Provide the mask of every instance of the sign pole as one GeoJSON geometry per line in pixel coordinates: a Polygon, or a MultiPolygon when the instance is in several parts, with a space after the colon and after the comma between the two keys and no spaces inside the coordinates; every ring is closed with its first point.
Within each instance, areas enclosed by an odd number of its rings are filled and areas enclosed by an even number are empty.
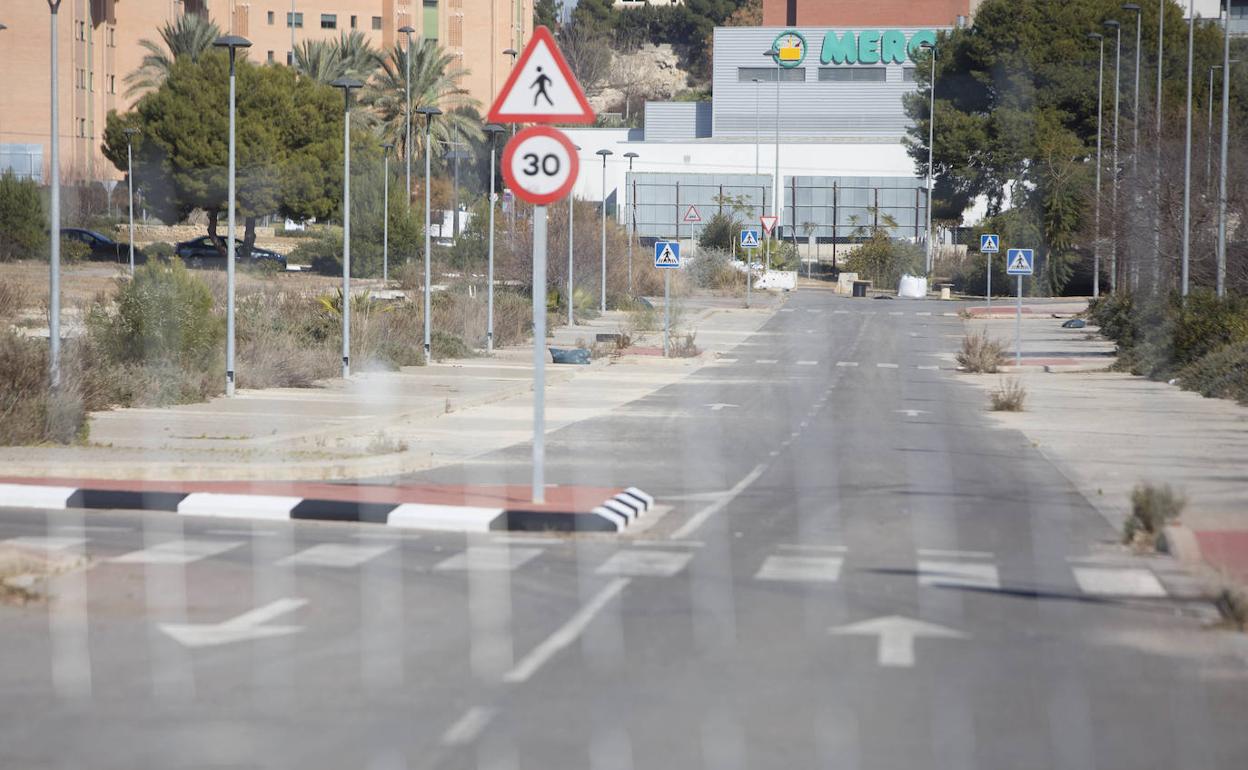
{"type": "Polygon", "coordinates": [[[670,353],[670,271],[665,271],[664,302],[664,357],[668,357],[670,353]]]}
{"type": "Polygon", "coordinates": [[[533,357],[534,379],[532,467],[531,499],[533,503],[544,503],[544,379],[546,324],[546,304],[545,300],[547,243],[547,211],[545,205],[537,205],[533,211],[533,245],[532,306],[534,338],[533,357]]]}
{"type": "Polygon", "coordinates": [[[1016,316],[1016,367],[1021,367],[1021,322],[1022,300],[1022,275],[1017,275],[1017,293],[1016,316]]]}
{"type": "Polygon", "coordinates": [[[991,307],[992,285],[991,281],[992,277],[992,253],[986,254],[987,270],[987,277],[986,300],[987,307],[990,311],[991,307]]]}
{"type": "Polygon", "coordinates": [[[751,249],[746,249],[746,268],[747,283],[746,300],[746,308],[750,308],[751,298],[752,272],[752,258],[755,250],[751,249]]]}

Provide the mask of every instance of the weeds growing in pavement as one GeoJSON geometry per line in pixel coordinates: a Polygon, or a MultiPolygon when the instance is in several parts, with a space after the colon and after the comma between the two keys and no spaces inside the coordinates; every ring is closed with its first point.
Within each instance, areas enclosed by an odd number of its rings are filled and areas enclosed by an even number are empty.
{"type": "Polygon", "coordinates": [[[1167,524],[1180,516],[1186,505],[1186,499],[1166,485],[1139,484],[1131,491],[1131,513],[1124,524],[1123,535],[1123,542],[1142,550],[1156,550],[1159,538],[1167,524]]]}
{"type": "Polygon", "coordinates": [[[972,373],[996,373],[1006,358],[1004,343],[989,337],[986,331],[982,331],[978,334],[964,336],[960,350],[957,354],[957,364],[965,371],[972,373]]]}
{"type": "Polygon", "coordinates": [[[990,397],[992,411],[1003,411],[1016,412],[1023,411],[1026,395],[1026,391],[1018,377],[1002,381],[997,389],[991,392],[990,397]]]}
{"type": "Polygon", "coordinates": [[[675,335],[673,342],[670,346],[669,353],[670,357],[681,358],[690,358],[698,356],[702,351],[695,343],[696,335],[696,331],[679,335],[675,335]]]}
{"type": "Polygon", "coordinates": [[[1214,604],[1223,617],[1227,624],[1240,631],[1248,630],[1248,596],[1241,589],[1231,586],[1225,586],[1218,591],[1214,597],[1214,604]]]}

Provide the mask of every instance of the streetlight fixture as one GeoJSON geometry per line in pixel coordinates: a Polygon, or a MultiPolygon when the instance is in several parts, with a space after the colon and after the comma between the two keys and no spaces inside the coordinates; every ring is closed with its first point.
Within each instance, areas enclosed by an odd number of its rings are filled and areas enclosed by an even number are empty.
{"type": "Polygon", "coordinates": [[[135,268],[134,243],[135,238],[133,205],[134,199],[132,161],[132,137],[140,131],[135,128],[127,128],[123,130],[127,140],[127,171],[128,193],[129,245],[129,263],[131,276],[133,276],[135,268]]]}
{"type": "Polygon", "coordinates": [[[1230,0],[1225,4],[1224,31],[1221,134],[1218,215],[1218,230],[1216,280],[1216,294],[1220,298],[1225,296],[1225,282],[1227,266],[1226,238],[1227,220],[1227,176],[1229,121],[1230,65],[1234,60],[1230,59],[1230,0]]]}
{"type": "Polygon", "coordinates": [[[490,139],[490,175],[488,257],[487,262],[487,353],[493,354],[494,321],[494,277],[495,235],[496,163],[496,140],[499,134],[505,133],[506,129],[498,124],[493,123],[485,125],[484,129],[490,139]]]}
{"type": "Polygon", "coordinates": [[[1099,48],[1098,79],[1097,134],[1097,148],[1094,214],[1095,227],[1093,248],[1094,256],[1093,299],[1099,298],[1100,278],[1100,240],[1101,230],[1100,226],[1102,155],[1102,135],[1104,54],[1104,38],[1102,34],[1093,32],[1086,35],[1087,39],[1097,41],[1099,48]]]}
{"type": "MultiPolygon", "coordinates": [[[[568,324],[570,328],[575,325],[574,312],[574,212],[575,197],[574,192],[570,192],[568,196],[568,273],[567,282],[568,324]]],[[[578,145],[573,145],[578,154],[582,148],[578,145]]]]}
{"type": "Polygon", "coordinates": [[[926,211],[926,271],[929,276],[933,267],[933,257],[932,244],[933,240],[932,225],[932,206],[934,190],[934,127],[935,114],[934,107],[937,48],[933,43],[924,42],[919,45],[922,50],[931,50],[932,54],[931,77],[929,109],[929,127],[927,188],[926,211]]]}
{"type": "Polygon", "coordinates": [[[1119,177],[1119,135],[1121,36],[1121,22],[1112,19],[1102,22],[1105,29],[1114,31],[1116,38],[1114,100],[1114,108],[1112,153],[1111,234],[1110,279],[1110,292],[1117,292],[1118,252],[1117,224],[1119,177]]]}
{"type": "Polygon", "coordinates": [[[389,219],[388,196],[388,183],[389,175],[388,171],[389,153],[394,145],[390,143],[382,143],[383,155],[383,283],[388,283],[388,225],[389,219]]]}
{"type": "MultiPolygon", "coordinates": [[[[1131,197],[1132,209],[1137,201],[1138,179],[1139,104],[1139,88],[1142,24],[1141,6],[1136,3],[1125,3],[1120,7],[1126,11],[1135,13],[1136,40],[1135,51],[1133,97],[1131,112],[1132,118],[1132,136],[1131,155],[1133,179],[1131,197]]],[[[1138,279],[1138,259],[1134,255],[1129,264],[1124,266],[1124,276],[1133,290],[1136,286],[1138,279]]]]}
{"type": "Polygon", "coordinates": [[[233,397],[235,390],[235,293],[236,201],[236,58],[238,49],[251,47],[251,42],[242,36],[226,35],[215,40],[213,46],[227,49],[229,56],[229,118],[227,242],[227,304],[226,397],[233,397]]]}
{"type": "Polygon", "coordinates": [[[351,91],[362,87],[363,83],[355,79],[343,77],[334,80],[329,85],[342,89],[344,97],[344,166],[343,189],[343,287],[342,310],[342,375],[344,379],[350,376],[349,358],[350,350],[350,124],[350,99],[351,91]]]}
{"type": "MultiPolygon", "coordinates": [[[[780,218],[779,206],[780,174],[780,148],[781,82],[781,75],[784,68],[780,66],[779,51],[774,47],[763,52],[763,56],[771,58],[776,63],[776,107],[774,120],[776,129],[775,134],[775,141],[776,147],[773,179],[772,214],[775,218],[775,232],[778,240],[780,236],[779,222],[780,218]]],[[[767,269],[770,269],[770,234],[767,238],[767,269]]]]}
{"type": "Polygon", "coordinates": [[[1189,292],[1190,264],[1191,176],[1192,110],[1194,51],[1194,31],[1195,25],[1194,0],[1189,0],[1188,19],[1188,38],[1186,92],[1186,112],[1183,221],[1180,294],[1185,298],[1189,292]]]}
{"type": "Polygon", "coordinates": [[[49,377],[51,389],[57,389],[60,381],[60,192],[59,165],[59,89],[58,66],[58,14],[61,0],[48,0],[51,27],[50,58],[51,107],[50,122],[50,182],[50,284],[49,307],[49,377]]]}
{"type": "Polygon", "coordinates": [[[411,162],[411,152],[412,130],[411,119],[412,115],[411,94],[411,76],[412,36],[416,31],[411,25],[405,25],[397,30],[406,37],[405,75],[406,104],[405,113],[405,140],[404,149],[406,173],[407,208],[410,210],[412,195],[411,162]]]}
{"type": "MultiPolygon", "coordinates": [[[[633,290],[633,243],[636,233],[636,206],[635,195],[628,195],[629,205],[631,214],[628,232],[628,290],[631,297],[633,290]]],[[[639,156],[637,152],[629,152],[623,153],[623,157],[627,158],[629,163],[628,171],[631,175],[633,168],[633,160],[639,156]]],[[[627,195],[627,182],[625,187],[627,195]]]]}
{"type": "MultiPolygon", "coordinates": [[[[514,69],[519,51],[514,48],[509,47],[509,48],[503,50],[502,54],[509,56],[511,59],[511,70],[515,71],[514,69]]],[[[516,124],[513,123],[511,127],[511,133],[514,138],[516,131],[516,124]]],[[[514,204],[512,210],[514,213],[514,204]]]]}
{"type": "Polygon", "coordinates": [[[431,348],[431,196],[430,184],[432,146],[431,137],[431,123],[435,116],[443,114],[439,108],[432,106],[424,106],[414,110],[425,117],[425,141],[424,146],[425,164],[425,185],[424,228],[425,237],[424,252],[424,291],[423,350],[426,363],[430,360],[431,348]]]}
{"type": "Polygon", "coordinates": [[[601,223],[601,282],[600,311],[606,313],[606,286],[607,282],[606,241],[607,195],[605,176],[607,157],[613,154],[612,150],[602,149],[594,153],[602,157],[602,200],[601,223]]]}

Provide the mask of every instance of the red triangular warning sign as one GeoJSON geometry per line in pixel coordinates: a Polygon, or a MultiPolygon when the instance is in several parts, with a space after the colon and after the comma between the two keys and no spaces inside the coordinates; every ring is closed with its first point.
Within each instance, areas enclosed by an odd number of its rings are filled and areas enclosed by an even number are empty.
{"type": "Polygon", "coordinates": [[[683,218],[684,223],[694,224],[703,222],[699,211],[695,205],[690,205],[686,211],[683,218]]]}
{"type": "Polygon", "coordinates": [[[500,123],[594,123],[595,115],[548,28],[540,25],[515,64],[512,72],[496,98],[487,116],[487,122],[500,123]]]}
{"type": "Polygon", "coordinates": [[[760,222],[766,234],[770,235],[778,222],[778,216],[772,215],[762,215],[760,218],[760,222]]]}

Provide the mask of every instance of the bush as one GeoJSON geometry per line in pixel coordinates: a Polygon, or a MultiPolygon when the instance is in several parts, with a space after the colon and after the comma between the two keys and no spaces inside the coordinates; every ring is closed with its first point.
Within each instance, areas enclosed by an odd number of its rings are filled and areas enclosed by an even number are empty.
{"type": "Polygon", "coordinates": [[[1248,341],[1224,346],[1206,355],[1184,368],[1179,375],[1179,384],[1185,389],[1195,391],[1206,397],[1233,399],[1248,405],[1248,341]]]}
{"type": "Polygon", "coordinates": [[[743,226],[742,222],[733,216],[725,212],[718,212],[707,221],[699,234],[698,243],[699,259],[705,251],[715,250],[723,252],[730,251],[739,238],[739,233],[743,226]]]}
{"type": "Polygon", "coordinates": [[[990,393],[990,399],[992,411],[1004,411],[1017,412],[1023,410],[1026,396],[1026,391],[1021,382],[1015,377],[1001,383],[999,387],[990,393]]]}
{"type": "Polygon", "coordinates": [[[175,247],[171,244],[161,241],[157,241],[142,247],[142,250],[147,257],[152,260],[166,260],[172,258],[175,253],[175,247]]]}
{"type": "Polygon", "coordinates": [[[708,248],[699,252],[689,263],[689,276],[698,287],[715,290],[744,292],[745,287],[745,273],[733,266],[730,253],[721,250],[708,248]]]}
{"type": "Polygon", "coordinates": [[[48,226],[38,185],[32,180],[18,180],[9,170],[0,175],[0,261],[32,258],[45,252],[47,243],[46,230],[48,226]]]}
{"type": "Polygon", "coordinates": [[[76,240],[62,238],[59,257],[61,264],[71,264],[83,261],[90,256],[90,248],[86,244],[76,240]]]}
{"type": "Polygon", "coordinates": [[[162,362],[176,364],[185,368],[204,369],[210,359],[218,358],[225,329],[223,319],[213,313],[213,297],[207,285],[187,271],[179,259],[167,264],[150,263],[137,268],[132,279],[119,279],[116,311],[112,312],[97,304],[88,315],[88,331],[111,360],[121,363],[162,362]]]}
{"type": "Polygon", "coordinates": [[[967,372],[976,373],[996,373],[1006,359],[1005,350],[1005,344],[998,340],[989,338],[986,331],[982,331],[977,335],[969,335],[964,337],[961,348],[956,357],[958,365],[967,372]]]}
{"type": "Polygon", "coordinates": [[[1156,546],[1160,535],[1167,524],[1179,517],[1186,505],[1186,500],[1175,492],[1167,485],[1157,487],[1150,484],[1139,484],[1131,491],[1131,513],[1124,525],[1123,542],[1152,550],[1156,546]]]}
{"type": "Polygon", "coordinates": [[[922,250],[914,244],[908,242],[889,238],[884,230],[879,230],[850,254],[847,261],[846,270],[858,273],[861,278],[872,280],[877,288],[898,286],[902,274],[921,275],[923,271],[924,257],[922,250]]]}

